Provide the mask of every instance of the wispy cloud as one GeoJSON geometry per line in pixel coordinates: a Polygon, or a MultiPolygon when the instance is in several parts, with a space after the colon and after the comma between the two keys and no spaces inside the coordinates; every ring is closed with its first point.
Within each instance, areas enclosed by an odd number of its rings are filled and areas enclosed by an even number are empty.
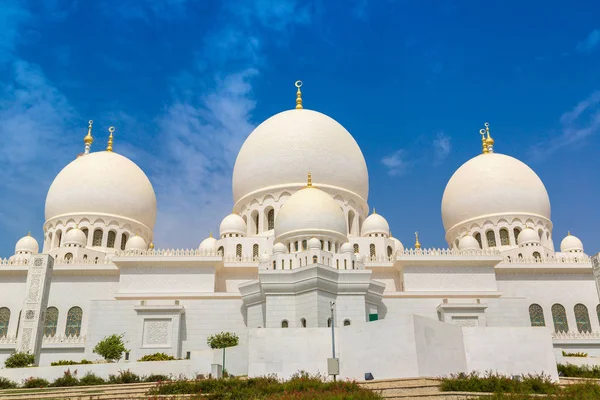
{"type": "Polygon", "coordinates": [[[600,91],[595,91],[588,97],[579,103],[571,110],[563,114],[560,118],[560,134],[546,142],[535,146],[531,151],[534,161],[541,161],[562,148],[570,146],[579,143],[586,138],[600,132],[600,91]]]}
{"type": "Polygon", "coordinates": [[[595,29],[582,41],[577,44],[576,50],[588,54],[592,53],[600,44],[600,29],[595,29]]]}
{"type": "Polygon", "coordinates": [[[436,137],[433,141],[434,155],[434,164],[438,165],[444,162],[448,156],[451,150],[451,138],[447,136],[444,132],[439,132],[436,137]]]}
{"type": "Polygon", "coordinates": [[[406,174],[410,168],[411,162],[407,160],[407,153],[404,149],[400,149],[389,155],[382,158],[381,162],[388,170],[389,175],[394,177],[398,177],[406,174]]]}

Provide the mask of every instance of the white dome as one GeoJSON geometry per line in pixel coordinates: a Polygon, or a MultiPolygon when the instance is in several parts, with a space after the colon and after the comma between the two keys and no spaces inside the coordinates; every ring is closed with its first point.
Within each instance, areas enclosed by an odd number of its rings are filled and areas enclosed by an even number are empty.
{"type": "Polygon", "coordinates": [[[347,231],[345,214],[339,204],[328,194],[314,187],[308,187],[294,193],[283,205],[280,210],[275,219],[275,237],[277,241],[283,236],[289,237],[292,236],[305,235],[336,236],[346,238],[347,231]]]}
{"type": "Polygon", "coordinates": [[[540,243],[540,239],[536,231],[531,228],[524,228],[519,234],[517,239],[518,245],[522,245],[530,243],[540,243]]]}
{"type": "Polygon", "coordinates": [[[348,242],[346,242],[342,244],[340,248],[340,252],[343,253],[353,254],[354,252],[354,250],[353,245],[348,242]]]}
{"type": "Polygon", "coordinates": [[[266,252],[265,252],[259,256],[259,262],[269,262],[270,260],[270,255],[266,252]]]}
{"type": "Polygon", "coordinates": [[[83,231],[76,227],[77,228],[70,229],[65,235],[63,241],[63,245],[74,245],[84,247],[86,247],[87,243],[87,237],[83,231]]]}
{"type": "Polygon", "coordinates": [[[308,249],[321,249],[321,242],[320,240],[315,238],[312,238],[308,240],[307,245],[308,249]]]}
{"type": "Polygon", "coordinates": [[[142,237],[138,236],[133,236],[128,239],[126,243],[125,250],[147,250],[148,246],[146,242],[142,237]]]}
{"type": "Polygon", "coordinates": [[[15,254],[20,253],[28,253],[37,254],[39,250],[39,246],[37,240],[31,236],[27,235],[18,240],[15,246],[15,254]]]}
{"type": "Polygon", "coordinates": [[[397,252],[402,252],[404,251],[404,247],[400,240],[394,237],[389,238],[393,241],[395,248],[393,249],[397,252]]]}
{"type": "Polygon", "coordinates": [[[225,217],[222,221],[220,225],[220,236],[227,234],[237,234],[245,236],[247,227],[245,222],[242,217],[236,214],[230,214],[225,217]]]}
{"type": "Polygon", "coordinates": [[[215,251],[217,243],[217,240],[211,236],[205,239],[201,242],[199,246],[199,250],[204,251],[210,252],[215,251]]]}
{"type": "Polygon", "coordinates": [[[323,188],[330,187],[351,192],[367,201],[369,188],[367,166],[360,148],[349,132],[340,124],[326,115],[315,111],[304,109],[295,109],[276,114],[259,125],[249,136],[238,153],[233,172],[233,191],[234,203],[253,192],[273,187],[283,188],[288,187],[299,188],[304,185],[307,171],[311,171],[323,188]]]}
{"type": "Polygon", "coordinates": [[[479,250],[480,248],[479,243],[474,237],[470,235],[466,235],[459,240],[458,247],[459,250],[479,250]]]}
{"type": "Polygon", "coordinates": [[[370,234],[383,234],[389,237],[389,225],[385,218],[378,214],[374,210],[373,214],[369,215],[364,221],[362,227],[362,236],[367,236],[370,234]]]}
{"type": "Polygon", "coordinates": [[[444,192],[442,202],[442,217],[444,226],[447,232],[457,225],[468,221],[488,216],[505,215],[516,215],[523,214],[537,216],[550,220],[551,211],[549,198],[545,186],[535,172],[524,163],[512,157],[496,153],[478,155],[465,163],[451,176],[444,192]]]}
{"type": "Polygon", "coordinates": [[[286,247],[283,243],[279,242],[273,246],[273,254],[281,254],[286,253],[286,247]]]}
{"type": "Polygon", "coordinates": [[[79,157],[67,165],[56,177],[51,185],[46,198],[45,213],[46,221],[62,215],[79,214],[116,216],[132,220],[142,224],[151,230],[154,226],[156,217],[156,197],[152,186],[146,175],[137,165],[127,158],[114,152],[101,151],[79,157]]]}
{"type": "Polygon", "coordinates": [[[583,244],[580,239],[575,236],[571,235],[570,236],[570,232],[561,242],[560,246],[561,252],[583,252],[583,244]]]}

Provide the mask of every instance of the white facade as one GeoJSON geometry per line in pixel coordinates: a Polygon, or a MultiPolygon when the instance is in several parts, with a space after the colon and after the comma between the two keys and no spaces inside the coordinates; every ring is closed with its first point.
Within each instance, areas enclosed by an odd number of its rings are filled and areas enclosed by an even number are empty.
{"type": "Polygon", "coordinates": [[[60,172],[47,194],[43,250],[30,235],[18,241],[13,257],[0,261],[0,363],[17,348],[25,316],[20,314],[29,295],[27,287],[35,254],[47,254],[54,258],[40,353],[41,367],[57,360],[98,359],[91,349],[106,335],[125,333],[129,362],[159,351],[192,361],[180,364],[189,374],[210,371],[210,364],[219,358],[206,345],[207,336],[223,331],[235,332],[241,338],[230,371],[255,375],[274,373],[287,377],[299,369],[325,373],[326,359],[331,350],[331,324],[335,326],[342,376],[360,379],[369,371],[378,378],[434,375],[473,370],[496,370],[504,373],[555,372],[555,350],[584,351],[600,357],[600,310],[596,276],[600,276],[577,238],[569,234],[561,244],[561,253],[554,250],[549,198],[543,183],[529,167],[514,158],[493,152],[493,138],[483,135],[483,153],[466,162],[449,181],[442,202],[442,213],[449,249],[410,248],[391,236],[389,224],[382,215],[368,212],[368,171],[358,144],[339,123],[321,113],[300,109],[279,113],[256,128],[241,149],[233,172],[234,210],[221,223],[219,235],[201,240],[198,249],[184,250],[155,249],[152,243],[157,201],[148,178],[133,162],[111,151],[89,151],[91,135],[86,136],[86,152],[60,172]],[[267,146],[270,157],[262,157],[267,146]]]}

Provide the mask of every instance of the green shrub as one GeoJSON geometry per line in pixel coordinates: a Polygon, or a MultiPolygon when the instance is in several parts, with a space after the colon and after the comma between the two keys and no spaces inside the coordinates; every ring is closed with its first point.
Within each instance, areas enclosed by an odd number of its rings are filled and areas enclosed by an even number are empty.
{"type": "Polygon", "coordinates": [[[156,353],[152,354],[149,354],[144,356],[137,361],[143,362],[148,361],[166,361],[175,360],[175,357],[168,355],[165,353],[156,353]]]}
{"type": "Polygon", "coordinates": [[[0,389],[10,389],[18,387],[16,386],[18,385],[14,382],[6,378],[2,377],[0,377],[0,389]]]}
{"type": "Polygon", "coordinates": [[[137,383],[141,382],[141,378],[136,374],[128,370],[122,371],[121,370],[118,375],[109,375],[108,383],[113,384],[120,384],[137,383]]]}
{"type": "Polygon", "coordinates": [[[22,352],[13,352],[5,361],[5,368],[21,368],[29,366],[35,362],[35,358],[33,354],[22,352]]]}
{"type": "Polygon", "coordinates": [[[558,392],[551,395],[540,397],[540,395],[530,394],[496,393],[491,396],[483,396],[478,399],[483,400],[538,400],[542,399],[551,400],[591,400],[600,398],[600,385],[593,383],[587,383],[583,384],[576,384],[568,385],[558,392]]]}
{"type": "Polygon", "coordinates": [[[118,335],[114,334],[104,338],[104,339],[97,343],[93,350],[93,352],[102,356],[105,360],[110,362],[119,360],[124,352],[130,352],[126,348],[123,340],[124,334],[118,335]]]}
{"type": "Polygon", "coordinates": [[[145,382],[155,382],[170,381],[171,379],[171,377],[166,375],[158,374],[151,374],[151,375],[144,377],[143,380],[145,382]]]}
{"type": "Polygon", "coordinates": [[[63,377],[58,378],[49,386],[56,387],[61,387],[78,386],[79,384],[79,379],[76,378],[70,371],[71,370],[66,370],[64,373],[63,377]]]}
{"type": "Polygon", "coordinates": [[[44,388],[50,386],[50,382],[48,380],[41,378],[30,377],[23,382],[22,387],[25,388],[44,388]]]}
{"type": "Polygon", "coordinates": [[[562,355],[565,357],[588,357],[588,353],[580,352],[569,353],[564,351],[562,351],[562,355]]]}
{"type": "Polygon", "coordinates": [[[557,367],[559,374],[565,377],[572,377],[591,378],[600,379],[600,366],[595,365],[591,366],[587,365],[579,366],[572,364],[566,363],[568,364],[558,364],[557,367]]]}
{"type": "Polygon", "coordinates": [[[88,364],[92,364],[92,362],[85,359],[84,359],[80,361],[66,360],[60,360],[55,362],[51,362],[51,366],[58,366],[77,365],[88,364]]]}
{"type": "Polygon", "coordinates": [[[85,386],[100,385],[107,383],[104,379],[96,375],[91,372],[88,372],[85,376],[80,379],[80,384],[85,386]]]}
{"type": "Polygon", "coordinates": [[[542,375],[524,375],[520,376],[516,379],[489,372],[484,375],[479,375],[476,371],[468,374],[464,373],[455,374],[443,379],[440,386],[441,391],[487,392],[489,393],[546,394],[550,394],[558,392],[559,386],[553,383],[548,376],[542,375]]]}

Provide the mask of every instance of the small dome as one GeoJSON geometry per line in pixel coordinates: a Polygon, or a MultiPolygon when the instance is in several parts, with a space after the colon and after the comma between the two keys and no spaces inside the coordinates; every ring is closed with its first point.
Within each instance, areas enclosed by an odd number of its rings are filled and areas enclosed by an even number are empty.
{"type": "Polygon", "coordinates": [[[390,238],[394,244],[394,248],[395,252],[402,252],[404,251],[404,247],[402,243],[397,238],[393,237],[390,238]]]}
{"type": "Polygon", "coordinates": [[[384,234],[385,236],[389,236],[389,225],[385,218],[378,214],[374,210],[373,214],[369,215],[364,221],[362,227],[362,236],[367,236],[371,234],[384,234]]]}
{"type": "Polygon", "coordinates": [[[462,237],[459,242],[458,247],[459,250],[479,250],[480,248],[479,243],[474,237],[470,235],[465,235],[467,236],[462,237]]]}
{"type": "Polygon", "coordinates": [[[539,244],[540,243],[540,239],[537,233],[531,228],[525,228],[519,233],[517,241],[519,246],[531,243],[535,243],[539,244]]]}
{"type": "Polygon", "coordinates": [[[584,252],[583,245],[580,239],[575,236],[571,235],[570,236],[570,232],[561,242],[560,246],[561,252],[584,252]]]}
{"type": "Polygon", "coordinates": [[[15,254],[22,253],[26,253],[37,254],[39,249],[38,243],[36,239],[29,235],[28,235],[18,240],[15,247],[15,254]]]}
{"type": "Polygon", "coordinates": [[[84,232],[80,229],[76,227],[77,228],[70,229],[65,235],[63,241],[63,246],[72,245],[83,247],[86,247],[87,242],[87,238],[84,232]]]}
{"type": "Polygon", "coordinates": [[[282,254],[286,253],[286,247],[283,243],[279,242],[273,246],[273,254],[282,254]]]}
{"type": "Polygon", "coordinates": [[[340,250],[341,253],[353,254],[354,252],[354,250],[353,245],[348,242],[346,242],[341,245],[340,250]]]}
{"type": "Polygon", "coordinates": [[[212,252],[216,250],[216,247],[217,241],[212,235],[202,241],[199,246],[199,250],[208,252],[212,252]]]}
{"type": "Polygon", "coordinates": [[[308,240],[307,245],[308,249],[321,249],[321,242],[320,240],[315,238],[312,238],[308,240]]]}
{"type": "Polygon", "coordinates": [[[266,262],[270,261],[270,255],[266,252],[265,252],[259,256],[259,262],[266,262]]]}
{"type": "Polygon", "coordinates": [[[244,221],[242,217],[236,214],[230,214],[225,217],[222,221],[220,225],[220,236],[228,234],[236,234],[240,235],[245,236],[247,228],[246,222],[244,221]]]}
{"type": "Polygon", "coordinates": [[[310,186],[298,191],[291,196],[281,208],[275,219],[275,237],[277,241],[284,237],[286,238],[304,235],[332,236],[341,239],[346,239],[347,228],[345,215],[339,204],[328,194],[314,187],[310,186]]]}
{"type": "Polygon", "coordinates": [[[126,250],[147,250],[148,246],[145,240],[141,237],[136,235],[137,236],[134,236],[130,237],[126,244],[125,249],[126,250]]]}

